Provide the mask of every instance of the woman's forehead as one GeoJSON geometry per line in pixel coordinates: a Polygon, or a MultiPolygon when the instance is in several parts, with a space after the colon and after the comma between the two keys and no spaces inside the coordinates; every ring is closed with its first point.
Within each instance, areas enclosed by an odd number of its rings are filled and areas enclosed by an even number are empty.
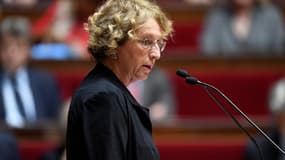
{"type": "Polygon", "coordinates": [[[159,25],[155,19],[151,18],[152,19],[149,19],[144,23],[136,30],[136,34],[139,35],[149,36],[160,37],[162,36],[161,29],[160,25],[159,25]]]}

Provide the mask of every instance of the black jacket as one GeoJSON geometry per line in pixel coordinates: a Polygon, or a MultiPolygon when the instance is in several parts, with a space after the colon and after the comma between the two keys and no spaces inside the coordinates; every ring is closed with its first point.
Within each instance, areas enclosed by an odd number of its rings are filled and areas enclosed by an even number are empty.
{"type": "MultiPolygon", "coordinates": [[[[255,138],[258,145],[262,153],[263,160],[279,160],[281,155],[281,153],[266,139],[262,136],[261,135],[257,137],[255,137],[255,138]]],[[[245,160],[257,160],[261,159],[259,156],[258,150],[256,146],[250,141],[249,141],[246,147],[245,152],[245,160]]],[[[281,135],[278,131],[277,129],[274,129],[270,131],[268,135],[269,135],[274,142],[282,148],[281,143],[281,135]]]]}
{"type": "Polygon", "coordinates": [[[67,160],[152,160],[159,160],[159,154],[152,140],[152,126],[149,117],[149,112],[147,108],[141,106],[133,97],[128,90],[123,84],[115,75],[114,73],[102,64],[97,64],[95,68],[91,71],[83,81],[73,96],[69,111],[68,120],[66,145],[67,149],[67,160]]]}

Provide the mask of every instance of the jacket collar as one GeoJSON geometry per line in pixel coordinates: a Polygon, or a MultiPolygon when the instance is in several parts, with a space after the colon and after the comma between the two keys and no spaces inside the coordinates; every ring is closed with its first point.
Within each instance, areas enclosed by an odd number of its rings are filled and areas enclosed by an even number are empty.
{"type": "Polygon", "coordinates": [[[96,72],[96,73],[101,75],[105,77],[110,81],[114,83],[123,91],[130,102],[135,106],[137,106],[144,110],[146,111],[144,112],[149,112],[149,109],[143,106],[137,102],[137,101],[130,92],[127,88],[123,83],[121,80],[119,80],[112,70],[111,71],[108,67],[101,63],[97,63],[95,67],[91,72],[96,72]]]}

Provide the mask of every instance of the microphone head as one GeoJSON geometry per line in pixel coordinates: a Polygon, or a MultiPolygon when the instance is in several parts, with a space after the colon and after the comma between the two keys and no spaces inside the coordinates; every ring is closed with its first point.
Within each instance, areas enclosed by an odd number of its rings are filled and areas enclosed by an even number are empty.
{"type": "Polygon", "coordinates": [[[186,83],[188,83],[194,85],[199,84],[198,78],[197,80],[195,77],[186,77],[185,79],[186,83]]]}
{"type": "Polygon", "coordinates": [[[176,76],[177,75],[181,77],[185,78],[190,76],[187,71],[182,69],[178,69],[176,72],[176,76]]]}

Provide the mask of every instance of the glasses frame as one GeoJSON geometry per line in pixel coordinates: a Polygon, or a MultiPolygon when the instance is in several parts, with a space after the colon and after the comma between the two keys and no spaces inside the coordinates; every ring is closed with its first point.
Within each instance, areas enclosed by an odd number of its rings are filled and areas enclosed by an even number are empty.
{"type": "Polygon", "coordinates": [[[143,39],[136,38],[135,40],[139,42],[143,48],[151,50],[151,48],[152,50],[154,46],[158,47],[158,48],[161,54],[164,50],[165,50],[167,42],[165,42],[167,41],[163,39],[153,40],[146,38],[141,38],[143,39]]]}

